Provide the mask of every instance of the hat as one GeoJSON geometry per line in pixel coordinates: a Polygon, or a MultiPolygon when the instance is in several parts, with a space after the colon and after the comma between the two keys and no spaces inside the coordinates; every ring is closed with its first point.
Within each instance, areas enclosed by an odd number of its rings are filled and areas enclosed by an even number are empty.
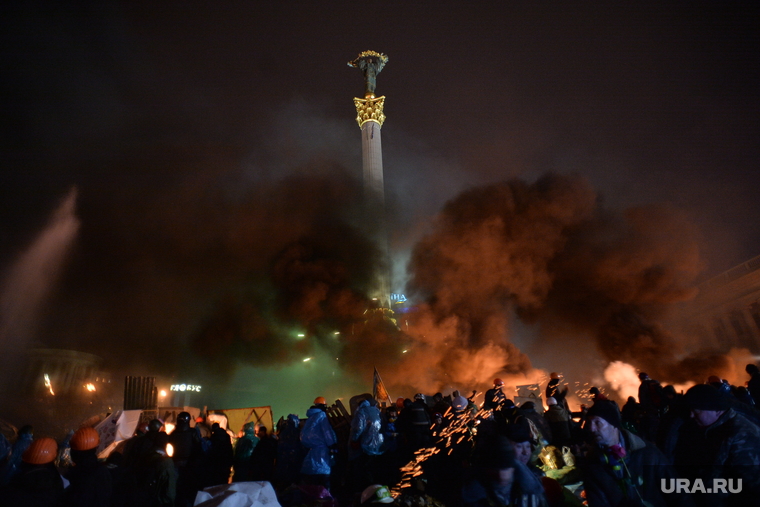
{"type": "Polygon", "coordinates": [[[420,400],[425,401],[425,395],[421,393],[418,393],[414,395],[414,399],[416,400],[420,400]]]}
{"type": "Polygon", "coordinates": [[[468,400],[464,397],[460,395],[460,396],[455,397],[452,402],[452,406],[455,410],[460,411],[466,409],[468,405],[468,400]]]}
{"type": "Polygon", "coordinates": [[[521,409],[526,410],[535,410],[535,403],[531,401],[527,401],[529,402],[524,402],[520,407],[521,409]]]}
{"type": "Polygon", "coordinates": [[[533,440],[532,439],[530,428],[530,424],[525,417],[520,416],[511,424],[507,425],[505,434],[512,442],[519,443],[533,440]]]}
{"type": "Polygon", "coordinates": [[[387,486],[375,484],[367,487],[361,494],[361,504],[380,503],[392,503],[394,500],[387,486]]]}
{"type": "Polygon", "coordinates": [[[616,404],[611,401],[599,400],[590,408],[588,409],[587,416],[590,420],[590,417],[594,416],[602,418],[610,424],[619,429],[621,426],[621,414],[616,404]]]}
{"type": "Polygon", "coordinates": [[[689,408],[695,410],[701,410],[720,411],[729,409],[729,400],[719,391],[714,386],[707,384],[699,384],[690,388],[685,395],[685,401],[689,408]]]}
{"type": "Polygon", "coordinates": [[[548,397],[546,401],[547,406],[550,406],[557,405],[557,402],[555,398],[553,397],[548,397]]]}
{"type": "Polygon", "coordinates": [[[478,462],[483,468],[496,469],[505,469],[515,467],[516,458],[513,446],[505,436],[501,435],[498,435],[486,441],[482,442],[481,448],[478,452],[479,456],[478,462]]]}

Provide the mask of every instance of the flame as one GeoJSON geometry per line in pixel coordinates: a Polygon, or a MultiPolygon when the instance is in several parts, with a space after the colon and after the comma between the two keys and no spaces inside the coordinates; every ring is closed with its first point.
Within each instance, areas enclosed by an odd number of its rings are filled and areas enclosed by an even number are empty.
{"type": "Polygon", "coordinates": [[[87,391],[92,392],[96,391],[94,384],[90,383],[88,383],[84,386],[87,391]]]}
{"type": "Polygon", "coordinates": [[[166,422],[164,426],[165,431],[167,434],[171,434],[175,427],[175,424],[166,422]]]}
{"type": "Polygon", "coordinates": [[[49,390],[50,394],[54,396],[55,394],[53,390],[51,382],[48,374],[46,373],[45,372],[44,377],[45,387],[49,390]]]}

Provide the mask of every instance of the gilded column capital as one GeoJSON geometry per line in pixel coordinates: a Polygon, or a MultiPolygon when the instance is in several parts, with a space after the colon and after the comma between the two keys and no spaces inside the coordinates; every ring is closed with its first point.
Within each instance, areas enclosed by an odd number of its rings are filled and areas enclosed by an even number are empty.
{"type": "Polygon", "coordinates": [[[377,123],[381,126],[385,120],[385,116],[383,111],[385,96],[375,97],[362,99],[356,97],[353,99],[357,112],[356,120],[360,128],[368,121],[373,121],[377,123]]]}

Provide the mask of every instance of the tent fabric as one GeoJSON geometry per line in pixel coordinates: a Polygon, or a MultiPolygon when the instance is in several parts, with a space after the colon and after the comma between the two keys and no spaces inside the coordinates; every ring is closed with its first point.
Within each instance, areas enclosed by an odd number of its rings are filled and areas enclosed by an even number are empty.
{"type": "Polygon", "coordinates": [[[198,492],[196,496],[194,506],[197,507],[280,507],[273,487],[269,482],[258,481],[254,482],[241,482],[210,487],[198,492]]]}

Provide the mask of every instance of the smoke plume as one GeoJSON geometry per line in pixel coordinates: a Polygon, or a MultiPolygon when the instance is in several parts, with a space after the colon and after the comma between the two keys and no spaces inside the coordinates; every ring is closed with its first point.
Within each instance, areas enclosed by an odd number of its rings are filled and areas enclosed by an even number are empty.
{"type": "Polygon", "coordinates": [[[434,231],[417,244],[409,267],[414,294],[428,303],[419,310],[415,338],[426,347],[427,365],[440,365],[448,358],[446,370],[455,384],[476,381],[485,384],[493,374],[520,373],[531,375],[531,364],[514,343],[532,341],[515,335],[518,328],[533,335],[530,357],[536,355],[547,369],[561,370],[585,356],[602,362],[625,361],[654,374],[664,374],[679,363],[691,367],[684,375],[694,375],[700,356],[685,358],[678,339],[663,324],[674,304],[691,298],[695,294],[694,280],[704,267],[699,252],[699,233],[683,214],[669,206],[649,206],[616,212],[605,208],[591,186],[580,177],[548,175],[531,184],[521,179],[468,190],[449,202],[438,217],[434,231]],[[431,354],[429,341],[448,344],[431,354]],[[451,363],[467,366],[452,369],[451,363]]]}

